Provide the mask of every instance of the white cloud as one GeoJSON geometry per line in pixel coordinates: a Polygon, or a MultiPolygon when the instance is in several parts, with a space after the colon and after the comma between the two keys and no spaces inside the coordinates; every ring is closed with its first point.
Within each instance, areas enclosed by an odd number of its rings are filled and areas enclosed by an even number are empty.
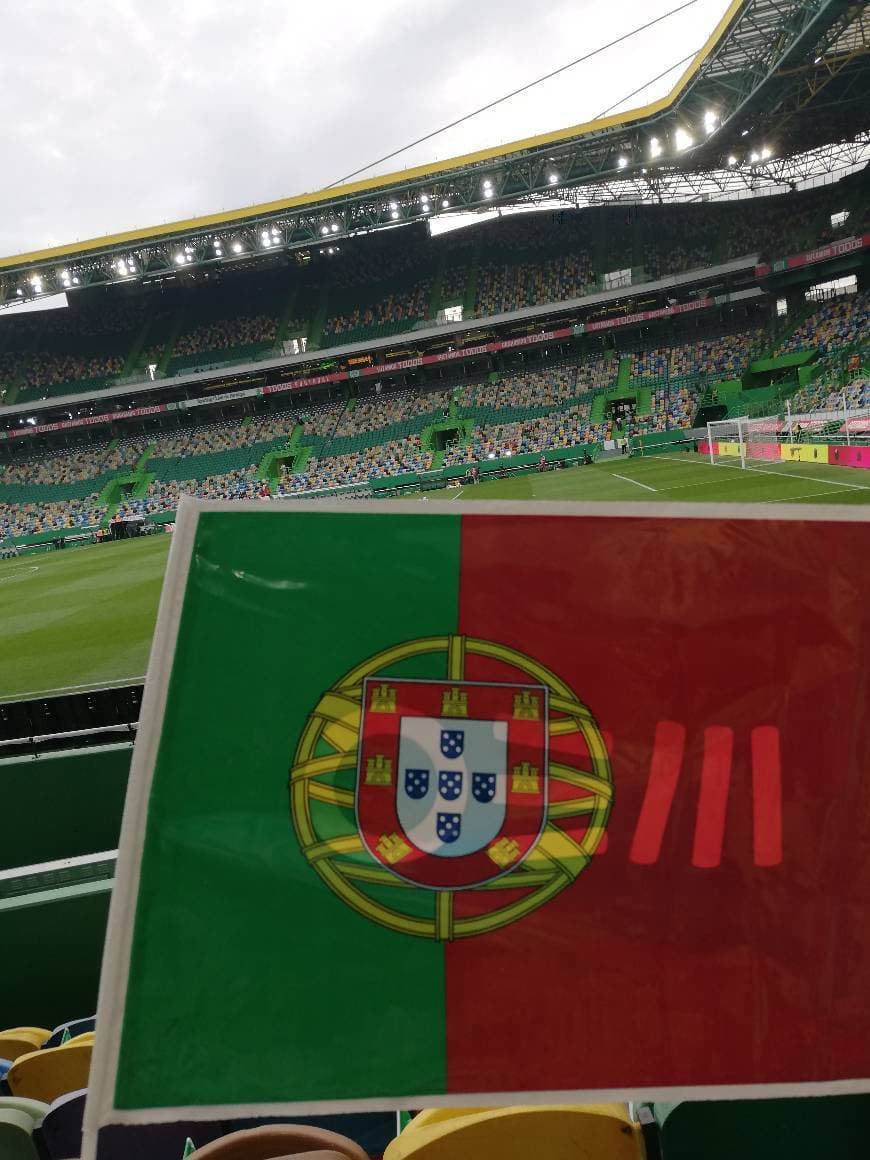
{"type": "MultiPolygon", "coordinates": [[[[27,5],[5,5],[0,20],[0,72],[4,77],[6,113],[0,124],[4,179],[0,184],[0,255],[41,247],[57,237],[71,241],[288,196],[321,187],[674,6],[674,0],[632,0],[608,7],[605,23],[598,0],[444,0],[432,6],[385,0],[371,6],[340,0],[327,7],[258,0],[240,6],[235,0],[76,0],[30,0],[27,5]]],[[[727,5],[727,0],[700,0],[683,14],[380,167],[381,173],[584,121],[703,42],[727,5]]],[[[670,87],[672,76],[639,99],[651,99],[670,87]]]]}

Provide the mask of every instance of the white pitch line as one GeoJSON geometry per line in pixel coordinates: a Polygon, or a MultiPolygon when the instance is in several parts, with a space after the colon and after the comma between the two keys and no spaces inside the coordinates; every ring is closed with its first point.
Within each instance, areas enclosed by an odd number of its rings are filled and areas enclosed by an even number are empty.
{"type": "Polygon", "coordinates": [[[763,503],[772,503],[795,502],[805,499],[838,494],[843,494],[839,491],[827,490],[822,492],[809,493],[798,496],[788,496],[766,501],[760,501],[763,503]]]}
{"type": "Polygon", "coordinates": [[[614,477],[633,484],[644,489],[653,492],[660,490],[648,485],[640,482],[636,480],[614,472],[609,473],[614,477]]]}
{"type": "MultiPolygon", "coordinates": [[[[791,472],[774,469],[770,469],[748,466],[743,468],[735,464],[716,463],[711,466],[741,471],[745,470],[763,474],[775,474],[791,479],[803,479],[814,482],[857,490],[870,490],[870,485],[863,485],[842,481],[805,475],[799,472],[791,472]]],[[[676,457],[667,456],[659,456],[674,462],[687,462],[676,457]]],[[[685,465],[692,466],[703,466],[697,461],[692,461],[685,465]]],[[[797,465],[804,461],[792,461],[797,465]]]]}
{"type": "Polygon", "coordinates": [[[122,685],[145,682],[145,675],[140,676],[120,678],[81,684],[4,695],[0,696],[0,702],[33,699],[50,696],[58,693],[96,690],[122,685]]]}
{"type": "Polygon", "coordinates": [[[461,496],[464,490],[461,485],[457,490],[456,494],[452,496],[448,502],[453,502],[461,496]]]}

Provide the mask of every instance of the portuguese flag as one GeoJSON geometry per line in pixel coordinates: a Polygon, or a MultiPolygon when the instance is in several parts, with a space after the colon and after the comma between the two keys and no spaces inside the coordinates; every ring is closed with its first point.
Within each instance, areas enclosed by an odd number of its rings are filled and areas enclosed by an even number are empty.
{"type": "Polygon", "coordinates": [[[856,508],[621,507],[398,504],[198,505],[184,501],[164,594],[128,802],[100,1001],[89,1142],[100,1124],[261,1108],[306,1112],[500,1098],[526,1093],[743,1091],[750,1085],[823,1092],[835,1080],[870,1089],[870,713],[870,526],[856,508]]]}

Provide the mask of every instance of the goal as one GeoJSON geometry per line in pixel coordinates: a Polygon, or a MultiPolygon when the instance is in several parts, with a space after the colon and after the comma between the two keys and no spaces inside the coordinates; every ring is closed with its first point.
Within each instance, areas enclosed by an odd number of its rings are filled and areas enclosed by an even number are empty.
{"type": "Polygon", "coordinates": [[[749,420],[746,416],[729,419],[707,422],[707,448],[711,464],[726,463],[730,460],[732,466],[736,466],[735,460],[739,459],[741,469],[746,469],[746,443],[749,420]]]}

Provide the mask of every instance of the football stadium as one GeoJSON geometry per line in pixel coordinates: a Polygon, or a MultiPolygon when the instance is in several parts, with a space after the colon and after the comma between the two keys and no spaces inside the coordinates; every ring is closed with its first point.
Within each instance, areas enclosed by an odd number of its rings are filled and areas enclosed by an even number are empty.
{"type": "Polygon", "coordinates": [[[290,1156],[367,1160],[713,1160],[866,1156],[870,1113],[870,881],[867,877],[870,601],[870,10],[861,0],[732,0],[664,97],[577,125],[276,201],[0,258],[0,858],[0,1160],[278,1160],[290,1156]]]}

